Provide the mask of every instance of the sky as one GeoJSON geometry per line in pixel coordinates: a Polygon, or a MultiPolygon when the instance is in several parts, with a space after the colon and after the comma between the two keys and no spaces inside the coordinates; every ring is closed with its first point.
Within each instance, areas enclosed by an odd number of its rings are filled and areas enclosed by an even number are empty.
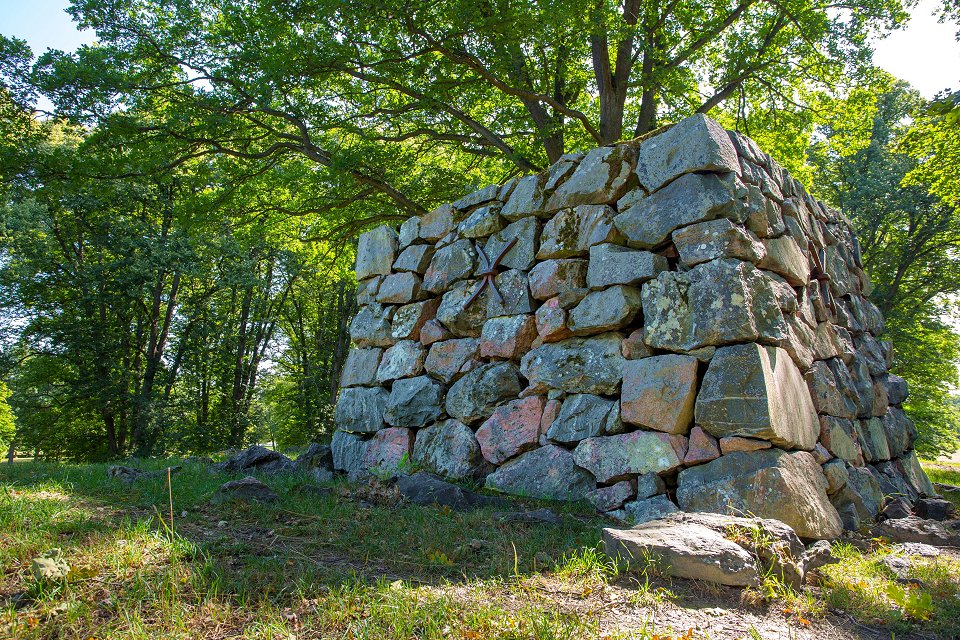
{"type": "MultiPolygon", "coordinates": [[[[933,12],[938,3],[934,0],[924,0],[912,11],[912,18],[906,29],[895,32],[876,44],[875,62],[890,73],[909,82],[927,98],[931,98],[939,91],[949,88],[960,89],[960,44],[955,35],[960,29],[959,24],[939,24],[933,12]]],[[[0,34],[22,38],[28,42],[36,55],[50,48],[72,50],[84,43],[92,43],[96,37],[89,31],[78,31],[68,14],[63,11],[70,3],[66,0],[0,0],[0,34]]]]}

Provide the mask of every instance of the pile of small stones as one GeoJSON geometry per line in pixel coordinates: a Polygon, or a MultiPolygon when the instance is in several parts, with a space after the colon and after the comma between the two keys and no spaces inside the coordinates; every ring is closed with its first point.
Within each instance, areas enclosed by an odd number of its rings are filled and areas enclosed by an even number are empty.
{"type": "Polygon", "coordinates": [[[352,348],[343,371],[332,448],[335,468],[357,477],[372,472],[390,473],[409,464],[455,480],[482,480],[486,487],[504,493],[556,500],[590,500],[600,512],[637,524],[676,511],[746,514],[782,520],[807,539],[829,539],[875,518],[887,495],[910,501],[936,494],[912,450],[917,431],[900,407],[908,395],[904,380],[887,372],[893,356],[881,313],[867,298],[871,287],[850,221],[815,199],[751,140],[697,114],[651,138],[565,155],[545,172],[485,188],[394,228],[382,226],[360,236],[356,266],[360,309],[351,325],[352,348]]]}

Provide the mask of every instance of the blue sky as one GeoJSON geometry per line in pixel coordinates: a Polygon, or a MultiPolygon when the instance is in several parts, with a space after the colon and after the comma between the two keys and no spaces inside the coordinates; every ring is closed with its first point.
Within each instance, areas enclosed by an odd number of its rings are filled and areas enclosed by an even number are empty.
{"type": "MultiPolygon", "coordinates": [[[[937,4],[934,0],[923,0],[913,12],[913,17],[907,29],[896,32],[876,45],[875,62],[894,75],[910,82],[926,96],[931,97],[938,91],[951,87],[960,90],[960,46],[955,37],[960,25],[954,24],[940,24],[932,14],[937,4]]],[[[0,34],[25,38],[37,54],[49,48],[72,50],[80,45],[94,41],[94,35],[89,31],[79,31],[64,10],[70,3],[66,0],[0,0],[0,34]]]]}

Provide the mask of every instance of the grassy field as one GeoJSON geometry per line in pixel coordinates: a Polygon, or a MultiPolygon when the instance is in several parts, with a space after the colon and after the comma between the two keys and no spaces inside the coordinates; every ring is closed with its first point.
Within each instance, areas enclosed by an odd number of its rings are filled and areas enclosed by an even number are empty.
{"type": "Polygon", "coordinates": [[[488,509],[467,513],[399,504],[391,487],[358,488],[335,482],[326,496],[297,490],[297,476],[264,478],[283,498],[276,506],[209,505],[209,496],[230,477],[188,463],[173,479],[174,518],[171,531],[166,478],[147,480],[128,486],[107,478],[105,465],[52,465],[23,462],[0,466],[0,638],[381,638],[638,638],[868,638],[867,627],[941,638],[960,638],[960,565],[955,556],[925,562],[911,569],[916,587],[898,585],[882,560],[891,550],[880,542],[869,554],[838,545],[843,562],[826,570],[820,583],[798,594],[771,580],[762,589],[744,591],[661,577],[653,566],[625,571],[599,553],[600,528],[610,524],[574,507],[563,510],[559,526],[497,523],[488,509]],[[72,568],[66,580],[40,581],[31,576],[30,558],[59,547],[72,568]]]}

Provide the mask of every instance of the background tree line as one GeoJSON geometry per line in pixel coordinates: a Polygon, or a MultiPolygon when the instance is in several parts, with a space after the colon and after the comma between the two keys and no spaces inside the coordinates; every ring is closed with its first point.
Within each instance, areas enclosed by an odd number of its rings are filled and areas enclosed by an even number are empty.
{"type": "Polygon", "coordinates": [[[351,241],[363,228],[423,212],[489,183],[546,167],[565,153],[640,135],[695,112],[704,112],[753,137],[819,196],[855,218],[875,292],[898,350],[895,369],[912,384],[909,411],[921,428],[923,452],[931,454],[957,446],[958,415],[952,399],[960,344],[952,324],[955,296],[960,289],[958,173],[960,158],[954,94],[931,104],[871,65],[870,40],[905,22],[910,1],[867,0],[838,7],[818,0],[742,0],[735,3],[583,0],[451,2],[340,0],[225,2],[221,0],[75,0],[71,10],[78,23],[97,32],[98,44],[35,56],[19,39],[0,39],[0,251],[1,375],[12,391],[17,447],[49,457],[100,458],[167,452],[206,452],[272,437],[282,444],[302,443],[329,430],[338,372],[347,346],[346,325],[354,308],[351,241]]]}

